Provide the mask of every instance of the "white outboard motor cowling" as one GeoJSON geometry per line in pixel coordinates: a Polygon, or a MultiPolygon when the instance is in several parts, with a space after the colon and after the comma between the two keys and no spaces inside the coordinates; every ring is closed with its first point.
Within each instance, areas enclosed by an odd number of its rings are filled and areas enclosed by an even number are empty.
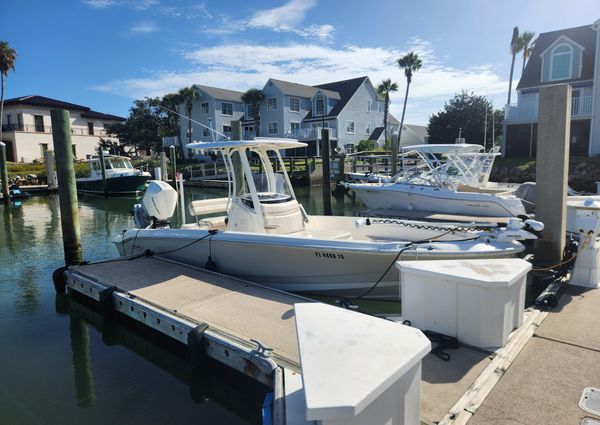
{"type": "Polygon", "coordinates": [[[137,228],[148,228],[167,227],[169,219],[173,216],[177,203],[177,192],[166,182],[155,180],[148,181],[148,186],[140,204],[134,205],[134,217],[137,228]]]}

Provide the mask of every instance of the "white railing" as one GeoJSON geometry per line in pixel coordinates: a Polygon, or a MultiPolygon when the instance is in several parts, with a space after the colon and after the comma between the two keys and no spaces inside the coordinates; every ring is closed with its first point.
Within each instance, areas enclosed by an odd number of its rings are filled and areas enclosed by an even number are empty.
{"type": "Polygon", "coordinates": [[[572,97],[572,115],[575,116],[587,115],[591,115],[592,109],[592,96],[582,96],[578,97],[572,97]]]}
{"type": "MultiPolygon", "coordinates": [[[[527,102],[523,102],[516,104],[507,105],[505,117],[508,121],[528,121],[537,120],[538,116],[538,101],[529,101],[527,102]]],[[[582,116],[591,115],[592,111],[592,96],[581,96],[572,98],[572,116],[582,116]]]]}
{"type": "MultiPolygon", "coordinates": [[[[291,131],[286,133],[285,137],[292,138],[300,140],[320,140],[321,136],[321,128],[312,127],[310,128],[302,128],[297,130],[291,131]]],[[[330,140],[331,139],[337,138],[337,128],[328,128],[330,140]]]]}

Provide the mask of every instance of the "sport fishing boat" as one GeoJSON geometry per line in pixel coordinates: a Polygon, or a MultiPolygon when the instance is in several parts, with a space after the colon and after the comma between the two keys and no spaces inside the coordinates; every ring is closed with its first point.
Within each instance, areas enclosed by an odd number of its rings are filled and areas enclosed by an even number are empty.
{"type": "Polygon", "coordinates": [[[393,266],[398,259],[409,260],[486,258],[512,257],[523,251],[525,247],[518,241],[537,238],[530,230],[541,231],[543,227],[539,222],[512,219],[506,228],[493,228],[451,223],[438,223],[370,218],[308,215],[296,198],[280,153],[281,149],[304,147],[304,143],[286,139],[257,138],[250,141],[223,141],[187,144],[188,148],[221,153],[227,168],[229,191],[228,197],[193,201],[188,209],[197,222],[172,229],[168,222],[175,210],[178,194],[165,182],[151,181],[141,203],[134,207],[137,229],[128,230],[112,239],[121,256],[152,254],[183,263],[239,277],[283,290],[299,292],[315,292],[345,296],[360,296],[398,298],[398,271],[393,266]],[[280,165],[274,169],[271,159],[280,165]]]}
{"type": "MultiPolygon", "coordinates": [[[[121,156],[109,155],[105,155],[104,159],[106,183],[106,195],[134,195],[145,190],[145,184],[151,177],[150,173],[136,169],[133,167],[129,158],[121,156]]],[[[84,193],[101,194],[105,194],[103,183],[102,169],[99,155],[95,155],[89,158],[90,176],[76,179],[77,190],[84,193]]]]}
{"type": "Polygon", "coordinates": [[[392,182],[362,183],[347,183],[346,187],[354,191],[359,199],[370,209],[394,211],[418,211],[460,215],[490,217],[517,217],[526,215],[526,211],[520,199],[514,195],[517,185],[504,185],[489,182],[489,177],[497,152],[485,152],[481,145],[467,144],[412,145],[403,148],[401,155],[403,163],[402,172],[393,178],[392,182]],[[409,165],[404,163],[409,161],[410,153],[415,157],[414,164],[409,165]]]}

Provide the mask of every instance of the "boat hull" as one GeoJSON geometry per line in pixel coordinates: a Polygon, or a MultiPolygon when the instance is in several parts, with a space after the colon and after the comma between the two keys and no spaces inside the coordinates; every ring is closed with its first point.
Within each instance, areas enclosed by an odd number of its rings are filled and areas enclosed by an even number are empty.
{"type": "Polygon", "coordinates": [[[206,268],[210,257],[218,272],[238,277],[285,291],[314,293],[339,296],[354,296],[362,294],[379,282],[368,298],[399,299],[399,274],[394,264],[396,260],[468,259],[473,258],[503,258],[515,256],[525,248],[518,242],[489,243],[485,240],[455,242],[443,241],[406,247],[406,242],[371,243],[349,240],[322,240],[307,238],[235,232],[218,232],[211,236],[207,231],[194,229],[164,229],[156,230],[145,229],[129,231],[113,240],[121,256],[135,255],[149,249],[163,257],[197,267],[206,268]]]}
{"type": "Polygon", "coordinates": [[[456,192],[448,189],[426,186],[391,184],[386,185],[350,184],[348,186],[355,192],[357,196],[368,208],[375,209],[416,211],[433,212],[445,214],[462,215],[488,217],[514,217],[526,214],[521,202],[513,196],[505,198],[487,193],[456,192]]]}
{"type": "MultiPolygon", "coordinates": [[[[145,189],[145,183],[149,180],[150,176],[140,175],[133,175],[129,176],[119,176],[108,178],[106,179],[108,195],[118,196],[119,195],[132,195],[141,192],[145,189]]],[[[96,194],[104,194],[103,184],[101,179],[76,179],[77,189],[79,192],[96,194]]]]}

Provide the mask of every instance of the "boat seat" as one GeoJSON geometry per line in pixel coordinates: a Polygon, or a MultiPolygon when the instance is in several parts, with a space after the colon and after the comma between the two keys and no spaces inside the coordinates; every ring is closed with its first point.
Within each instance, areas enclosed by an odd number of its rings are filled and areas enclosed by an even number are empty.
{"type": "Polygon", "coordinates": [[[205,218],[200,219],[199,217],[211,214],[226,212],[228,203],[228,198],[210,198],[212,199],[207,199],[191,201],[188,206],[189,211],[192,216],[196,217],[198,223],[205,218]]]}
{"type": "Polygon", "coordinates": [[[304,223],[301,211],[299,205],[296,200],[291,200],[286,202],[269,204],[265,203],[261,203],[261,207],[264,221],[264,226],[266,233],[279,234],[289,234],[298,232],[304,230],[304,223]]]}

